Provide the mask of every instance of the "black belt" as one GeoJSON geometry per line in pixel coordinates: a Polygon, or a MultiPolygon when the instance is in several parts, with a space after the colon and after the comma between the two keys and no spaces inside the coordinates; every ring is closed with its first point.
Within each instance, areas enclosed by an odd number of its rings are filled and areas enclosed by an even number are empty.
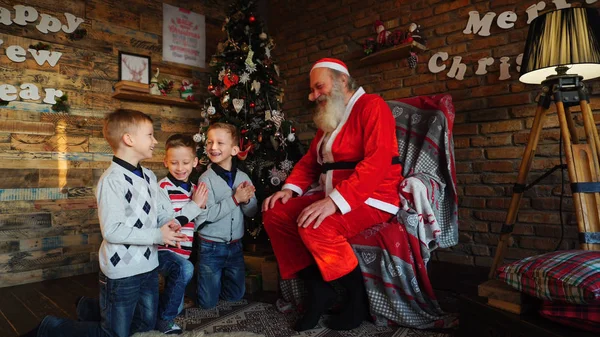
{"type": "MultiPolygon", "coordinates": [[[[324,163],[321,167],[322,173],[325,173],[330,170],[351,169],[355,168],[359,162],[334,162],[332,163],[324,163]]],[[[397,156],[392,158],[392,165],[401,164],[403,164],[402,163],[399,156],[397,156]]]]}

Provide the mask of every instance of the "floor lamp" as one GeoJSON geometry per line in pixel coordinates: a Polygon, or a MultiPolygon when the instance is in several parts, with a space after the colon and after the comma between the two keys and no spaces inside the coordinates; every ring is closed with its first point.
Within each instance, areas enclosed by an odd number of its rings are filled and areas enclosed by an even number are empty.
{"type": "Polygon", "coordinates": [[[600,146],[600,139],[589,104],[589,94],[583,82],[600,76],[600,15],[597,9],[577,7],[548,12],[533,20],[530,25],[522,63],[519,81],[530,84],[541,84],[541,91],[528,141],[521,164],[508,211],[489,276],[490,279],[494,277],[497,267],[503,262],[510,237],[514,227],[522,195],[529,187],[526,182],[536,150],[545,118],[551,103],[555,104],[559,121],[578,227],[581,248],[588,250],[600,250],[600,166],[599,162],[600,146]],[[585,133],[585,140],[579,137],[569,107],[580,106],[585,133]]]}

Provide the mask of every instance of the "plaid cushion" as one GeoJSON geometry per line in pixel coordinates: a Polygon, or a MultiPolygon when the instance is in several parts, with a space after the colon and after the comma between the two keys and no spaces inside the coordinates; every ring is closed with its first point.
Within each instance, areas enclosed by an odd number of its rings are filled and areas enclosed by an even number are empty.
{"type": "Polygon", "coordinates": [[[529,257],[501,267],[497,271],[497,277],[518,290],[544,300],[567,302],[577,304],[600,304],[600,251],[570,250],[572,251],[560,251],[529,257]]]}
{"type": "Polygon", "coordinates": [[[600,332],[600,305],[580,305],[565,303],[560,303],[544,301],[540,310],[540,315],[546,318],[562,324],[594,332],[600,332]]]}

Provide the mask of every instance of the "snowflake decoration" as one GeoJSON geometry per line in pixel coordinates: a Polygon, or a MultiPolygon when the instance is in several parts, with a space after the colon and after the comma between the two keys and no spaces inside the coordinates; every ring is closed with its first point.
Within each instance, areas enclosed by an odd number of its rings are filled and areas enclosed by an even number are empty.
{"type": "Polygon", "coordinates": [[[253,129],[260,129],[261,127],[261,123],[262,121],[260,117],[254,117],[252,120],[251,124],[250,122],[250,128],[253,129]]]}
{"type": "Polygon", "coordinates": [[[265,47],[265,55],[267,58],[271,58],[271,49],[270,51],[269,47],[265,47]]]}
{"type": "Polygon", "coordinates": [[[272,178],[276,178],[280,180],[278,181],[285,181],[286,177],[287,179],[287,174],[285,171],[277,169],[278,168],[274,167],[269,171],[269,178],[274,179],[272,178]]]}
{"type": "Polygon", "coordinates": [[[279,166],[281,170],[288,172],[291,171],[294,165],[294,164],[291,160],[285,159],[285,160],[281,162],[279,166]]]}
{"type": "Polygon", "coordinates": [[[240,76],[239,81],[240,83],[245,84],[250,80],[250,74],[245,72],[240,76]]]}
{"type": "Polygon", "coordinates": [[[256,64],[251,64],[253,65],[246,64],[246,72],[250,74],[254,73],[257,69],[256,68],[256,64]]]}

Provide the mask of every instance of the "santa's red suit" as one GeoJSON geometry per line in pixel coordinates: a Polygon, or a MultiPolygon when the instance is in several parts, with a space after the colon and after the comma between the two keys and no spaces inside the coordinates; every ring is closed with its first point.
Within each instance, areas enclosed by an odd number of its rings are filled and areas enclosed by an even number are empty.
{"type": "Polygon", "coordinates": [[[360,87],[350,99],[340,123],[330,135],[319,130],[312,142],[309,151],[295,166],[283,187],[297,193],[300,197],[292,198],[285,204],[277,201],[276,206],[263,214],[264,225],[270,238],[283,279],[295,278],[297,272],[316,262],[326,282],[334,280],[347,274],[358,266],[358,262],[347,239],[374,225],[388,220],[397,212],[399,203],[398,186],[402,178],[400,164],[392,165],[392,159],[398,156],[398,147],[395,132],[395,121],[389,107],[380,96],[365,93],[360,87]],[[325,219],[316,230],[311,226],[302,229],[297,226],[297,217],[304,208],[328,195],[335,203],[339,211],[325,219]],[[339,163],[357,163],[354,168],[341,168],[355,165],[339,163]],[[322,173],[327,166],[336,168],[322,173]],[[319,186],[310,189],[317,181],[319,186]]]}

